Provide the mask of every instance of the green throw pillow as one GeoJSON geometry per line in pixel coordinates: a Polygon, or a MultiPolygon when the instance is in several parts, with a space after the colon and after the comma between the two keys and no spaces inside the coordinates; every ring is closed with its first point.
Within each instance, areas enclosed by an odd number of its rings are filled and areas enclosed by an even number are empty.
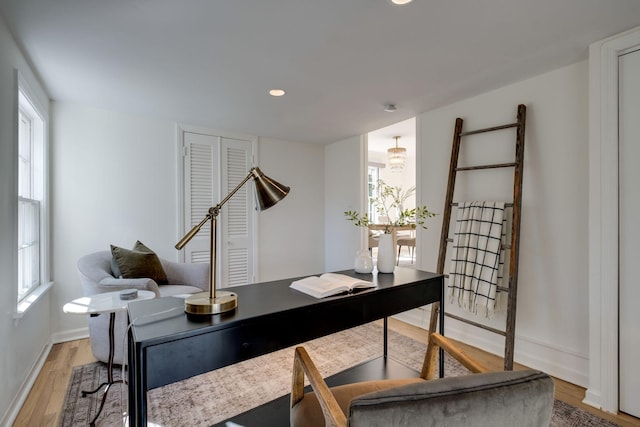
{"type": "MultiPolygon", "coordinates": [[[[117,262],[115,256],[113,256],[113,250],[112,252],[111,266],[112,272],[114,277],[118,278],[122,278],[124,277],[121,272],[117,262]]],[[[151,249],[138,240],[135,244],[132,250],[142,252],[155,253],[151,249]]]]}
{"type": "Polygon", "coordinates": [[[138,240],[137,240],[132,250],[135,251],[151,253],[156,253],[138,240]]]}
{"type": "Polygon", "coordinates": [[[125,278],[151,278],[159,285],[164,285],[168,283],[167,276],[157,255],[150,249],[139,241],[137,241],[132,251],[130,250],[111,245],[112,261],[112,268],[114,276],[125,278]]]}

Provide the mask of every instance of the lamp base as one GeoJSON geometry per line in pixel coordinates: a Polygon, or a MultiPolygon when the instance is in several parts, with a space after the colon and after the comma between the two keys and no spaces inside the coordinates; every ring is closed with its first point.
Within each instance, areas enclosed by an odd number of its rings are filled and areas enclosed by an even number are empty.
{"type": "Polygon", "coordinates": [[[185,299],[185,312],[189,314],[200,315],[207,315],[218,314],[232,310],[237,307],[237,296],[234,292],[220,291],[216,291],[216,297],[213,299],[209,297],[209,292],[203,292],[195,294],[185,299]]]}

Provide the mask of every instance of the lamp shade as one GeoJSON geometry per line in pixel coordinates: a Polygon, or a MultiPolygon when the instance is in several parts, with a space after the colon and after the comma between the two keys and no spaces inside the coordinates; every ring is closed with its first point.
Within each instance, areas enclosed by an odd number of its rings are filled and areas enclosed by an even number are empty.
{"type": "Polygon", "coordinates": [[[270,208],[284,198],[290,192],[290,187],[281,184],[263,174],[259,168],[255,167],[252,172],[252,176],[254,181],[256,198],[258,203],[258,209],[261,211],[270,208]]]}

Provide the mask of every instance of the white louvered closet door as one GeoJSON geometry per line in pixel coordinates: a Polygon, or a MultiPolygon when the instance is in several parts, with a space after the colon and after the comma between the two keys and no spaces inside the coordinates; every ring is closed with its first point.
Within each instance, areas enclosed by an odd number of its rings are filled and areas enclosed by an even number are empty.
{"type": "MultiPolygon", "coordinates": [[[[224,205],[220,217],[220,227],[219,232],[222,244],[227,249],[221,252],[221,263],[226,267],[221,270],[220,282],[221,286],[236,286],[254,282],[254,252],[253,244],[255,211],[253,183],[251,179],[224,205]]],[[[222,193],[228,194],[245,178],[251,167],[251,142],[227,138],[221,138],[221,146],[222,162],[221,167],[222,193]]]]}
{"type": "MultiPolygon", "coordinates": [[[[204,218],[209,208],[217,203],[232,190],[245,177],[251,166],[252,142],[244,140],[235,139],[184,131],[183,136],[183,233],[187,232],[204,218]]],[[[254,220],[253,200],[249,197],[253,194],[252,183],[248,183],[225,204],[218,218],[217,266],[218,280],[218,288],[252,283],[254,276],[254,220]]],[[[209,262],[210,223],[208,222],[200,231],[184,248],[184,261],[190,263],[209,262]]]]}
{"type": "MultiPolygon", "coordinates": [[[[183,135],[184,146],[183,155],[183,186],[183,212],[184,222],[183,229],[181,234],[185,234],[205,217],[210,207],[216,204],[220,197],[220,186],[219,170],[219,157],[220,147],[219,138],[215,136],[186,132],[183,135]]],[[[184,248],[184,262],[191,263],[209,262],[209,250],[210,222],[207,222],[198,233],[184,248]]]]}

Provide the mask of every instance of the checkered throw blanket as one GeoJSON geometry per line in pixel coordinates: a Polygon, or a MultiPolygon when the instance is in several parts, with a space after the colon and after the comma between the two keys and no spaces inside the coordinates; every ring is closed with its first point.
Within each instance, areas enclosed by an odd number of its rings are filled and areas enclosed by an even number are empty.
{"type": "Polygon", "coordinates": [[[452,250],[452,258],[448,283],[450,302],[457,301],[459,305],[465,309],[477,314],[479,310],[483,311],[487,317],[491,317],[496,305],[496,293],[498,282],[503,223],[505,206],[505,202],[466,202],[458,206],[458,214],[452,250]]]}

